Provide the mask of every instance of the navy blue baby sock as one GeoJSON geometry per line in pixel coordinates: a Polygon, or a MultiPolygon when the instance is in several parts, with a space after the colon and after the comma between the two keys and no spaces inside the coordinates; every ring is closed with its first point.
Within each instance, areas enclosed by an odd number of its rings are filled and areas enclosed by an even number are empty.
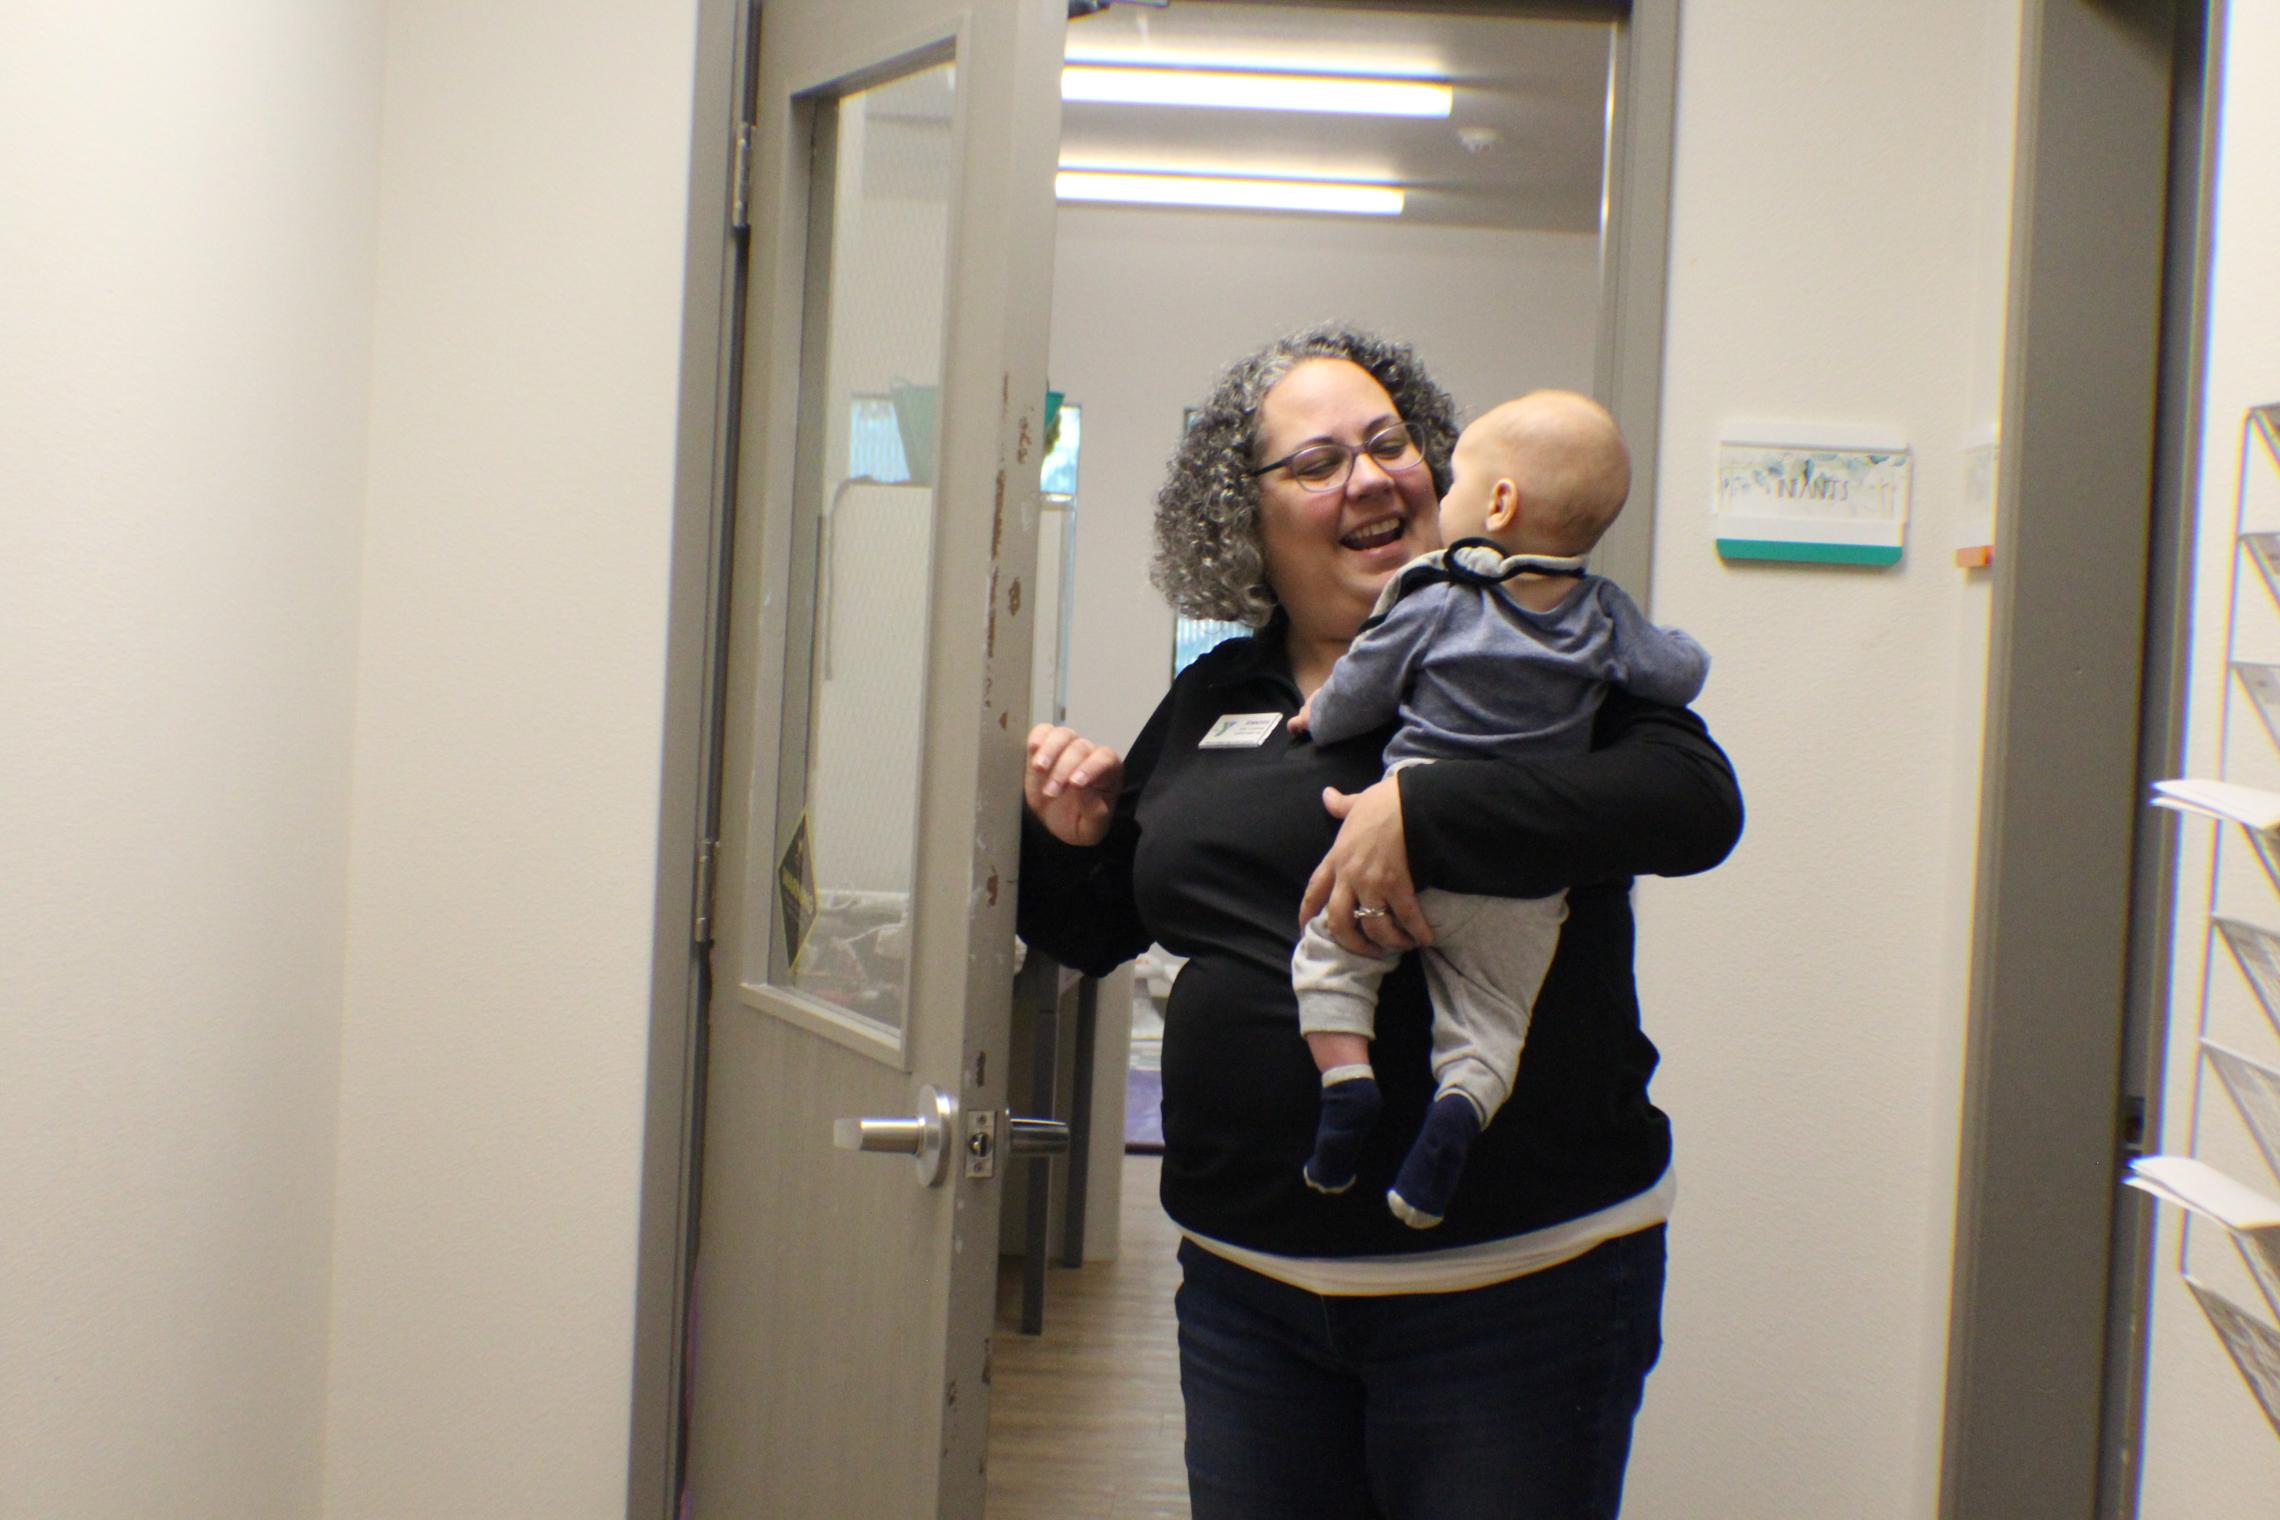
{"type": "Polygon", "coordinates": [[[1325,1074],[1315,1148],[1303,1170],[1304,1180],[1311,1189],[1327,1194],[1343,1193],[1354,1184],[1360,1151],[1377,1118],[1381,1103],[1379,1089],[1370,1066],[1340,1066],[1325,1074]]]}
{"type": "Polygon", "coordinates": [[[1446,1215],[1472,1145],[1483,1127],[1477,1108],[1460,1092],[1447,1092],[1436,1099],[1387,1196],[1389,1209],[1405,1223],[1420,1230],[1438,1225],[1446,1215]]]}

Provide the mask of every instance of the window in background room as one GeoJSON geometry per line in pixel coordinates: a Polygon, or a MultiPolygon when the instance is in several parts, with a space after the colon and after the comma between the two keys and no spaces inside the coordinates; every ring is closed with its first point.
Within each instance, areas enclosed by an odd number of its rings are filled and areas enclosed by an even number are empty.
{"type": "MultiPolygon", "coordinates": [[[[1175,642],[1172,673],[1175,677],[1204,653],[1227,639],[1248,634],[1253,630],[1240,622],[1191,618],[1179,615],[1175,623],[1175,642]]],[[[1196,409],[1182,409],[1182,435],[1196,423],[1196,409]]]]}
{"type": "MultiPolygon", "coordinates": [[[[851,399],[848,477],[889,484],[911,481],[903,430],[892,396],[859,394],[851,399]]],[[[1042,462],[1041,489],[1047,496],[1072,499],[1076,494],[1081,433],[1081,408],[1073,403],[1054,408],[1060,432],[1042,462]]]]}
{"type": "Polygon", "coordinates": [[[1053,441],[1042,462],[1041,489],[1046,496],[1073,499],[1077,493],[1079,451],[1081,444],[1081,406],[1064,402],[1054,406],[1048,401],[1056,421],[1049,424],[1048,431],[1053,441]],[[1057,436],[1052,432],[1057,425],[1057,436]]]}
{"type": "Polygon", "coordinates": [[[1033,653],[1031,715],[1035,721],[1059,723],[1065,720],[1069,634],[1073,604],[1076,508],[1081,438],[1081,407],[1049,391],[1047,407],[1047,450],[1041,465],[1041,505],[1038,528],[1038,564],[1036,588],[1039,612],[1033,653]]]}
{"type": "Polygon", "coordinates": [[[856,395],[851,402],[849,477],[885,483],[902,483],[912,479],[892,399],[883,395],[856,395]]]}

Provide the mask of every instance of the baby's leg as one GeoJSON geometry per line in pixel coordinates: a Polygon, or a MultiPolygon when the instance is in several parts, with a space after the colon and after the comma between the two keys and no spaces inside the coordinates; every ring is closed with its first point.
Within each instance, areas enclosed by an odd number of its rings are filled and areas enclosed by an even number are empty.
{"type": "Polygon", "coordinates": [[[1433,1046],[1437,1096],[1388,1196],[1388,1207],[1407,1223],[1422,1229],[1438,1224],[1448,1211],[1474,1139],[1509,1097],[1534,1001],[1556,947],[1566,910],[1564,896],[1529,900],[1480,897],[1429,891],[1421,895],[1420,906],[1436,930],[1437,944],[1424,955],[1424,967],[1434,1007],[1433,1046]]]}
{"type": "Polygon", "coordinates": [[[1566,914],[1565,894],[1536,899],[1493,898],[1427,891],[1419,902],[1436,928],[1436,944],[1423,963],[1434,1012],[1432,1058],[1438,1096],[1459,1091],[1472,1101],[1483,1125],[1491,1121],[1510,1095],[1535,1001],[1556,949],[1566,914]]]}
{"type": "Polygon", "coordinates": [[[1304,1034],[1319,1072],[1326,1076],[1343,1067],[1370,1067],[1371,1040],[1363,1035],[1331,1030],[1315,1030],[1304,1034]]]}
{"type": "Polygon", "coordinates": [[[1369,1056],[1378,984],[1396,960],[1353,955],[1330,938],[1325,917],[1319,916],[1305,928],[1293,958],[1293,984],[1299,1002],[1300,1026],[1323,1078],[1323,1096],[1314,1151],[1302,1169],[1307,1186],[1326,1193],[1341,1193],[1353,1185],[1361,1149],[1374,1125],[1382,1101],[1369,1056]]]}

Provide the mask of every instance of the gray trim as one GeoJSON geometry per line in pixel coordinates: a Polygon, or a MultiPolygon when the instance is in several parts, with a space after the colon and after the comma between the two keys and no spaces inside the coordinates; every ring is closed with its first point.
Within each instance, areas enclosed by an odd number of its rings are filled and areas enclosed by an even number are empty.
{"type": "Polygon", "coordinates": [[[2099,1472],[2110,1248],[2114,1230],[2123,1012],[2133,841],[2140,805],[2139,720],[2169,117],[2171,7],[2159,0],[2027,0],[2024,11],[1989,675],[1940,1512],[1957,1520],[2076,1520],[2093,1513],[2099,1472]]]}
{"type": "Polygon", "coordinates": [[[742,258],[732,231],[736,125],[746,119],[753,16],[745,0],[699,0],[676,466],[672,515],[660,810],[639,1224],[626,1512],[629,1520],[670,1520],[677,1514],[685,1301],[697,1201],[701,1043],[708,957],[693,939],[698,851],[716,833],[718,697],[723,656],[718,644],[733,456],[736,356],[740,347],[742,258]]]}
{"type": "MultiPolygon", "coordinates": [[[[2159,390],[2156,400],[2153,512],[2146,605],[2147,630],[2139,764],[2141,784],[2181,774],[2184,754],[2203,372],[2224,0],[2177,5],[2159,390]]],[[[2122,1054],[2122,1090],[2136,1134],[2124,1133],[2127,1146],[2160,1132],[2171,969],[2171,930],[2176,899],[2174,813],[2142,807],[2137,814],[2127,997],[2122,1054]]],[[[2137,1513],[2148,1357],[2154,1206],[2142,1193],[2121,1190],[2114,1228],[2097,1516],[2102,1520],[2128,1520],[2137,1513]]]]}
{"type": "Polygon", "coordinates": [[[1624,585],[1643,606],[1651,606],[1651,559],[1658,472],[1679,43],[1679,0],[1636,0],[1616,30],[1609,77],[1613,100],[1605,159],[1607,210],[1601,241],[1600,327],[1595,368],[1596,389],[1624,430],[1631,451],[1633,509],[1619,517],[1594,554],[1594,570],[1624,585]]]}

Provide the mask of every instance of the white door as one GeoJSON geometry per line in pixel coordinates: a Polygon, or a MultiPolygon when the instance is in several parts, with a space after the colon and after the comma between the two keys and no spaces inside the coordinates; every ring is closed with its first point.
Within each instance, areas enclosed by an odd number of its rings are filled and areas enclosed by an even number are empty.
{"type": "Polygon", "coordinates": [[[699,1518],[980,1516],[1003,1151],[1021,749],[1026,726],[1059,102],[1065,0],[769,0],[761,9],[746,362],[730,612],[733,625],[693,1328],[688,1480],[699,1518]],[[834,1145],[864,1139],[906,1154],[867,1154],[834,1145]],[[857,1132],[862,1115],[905,1121],[857,1132]]]}

